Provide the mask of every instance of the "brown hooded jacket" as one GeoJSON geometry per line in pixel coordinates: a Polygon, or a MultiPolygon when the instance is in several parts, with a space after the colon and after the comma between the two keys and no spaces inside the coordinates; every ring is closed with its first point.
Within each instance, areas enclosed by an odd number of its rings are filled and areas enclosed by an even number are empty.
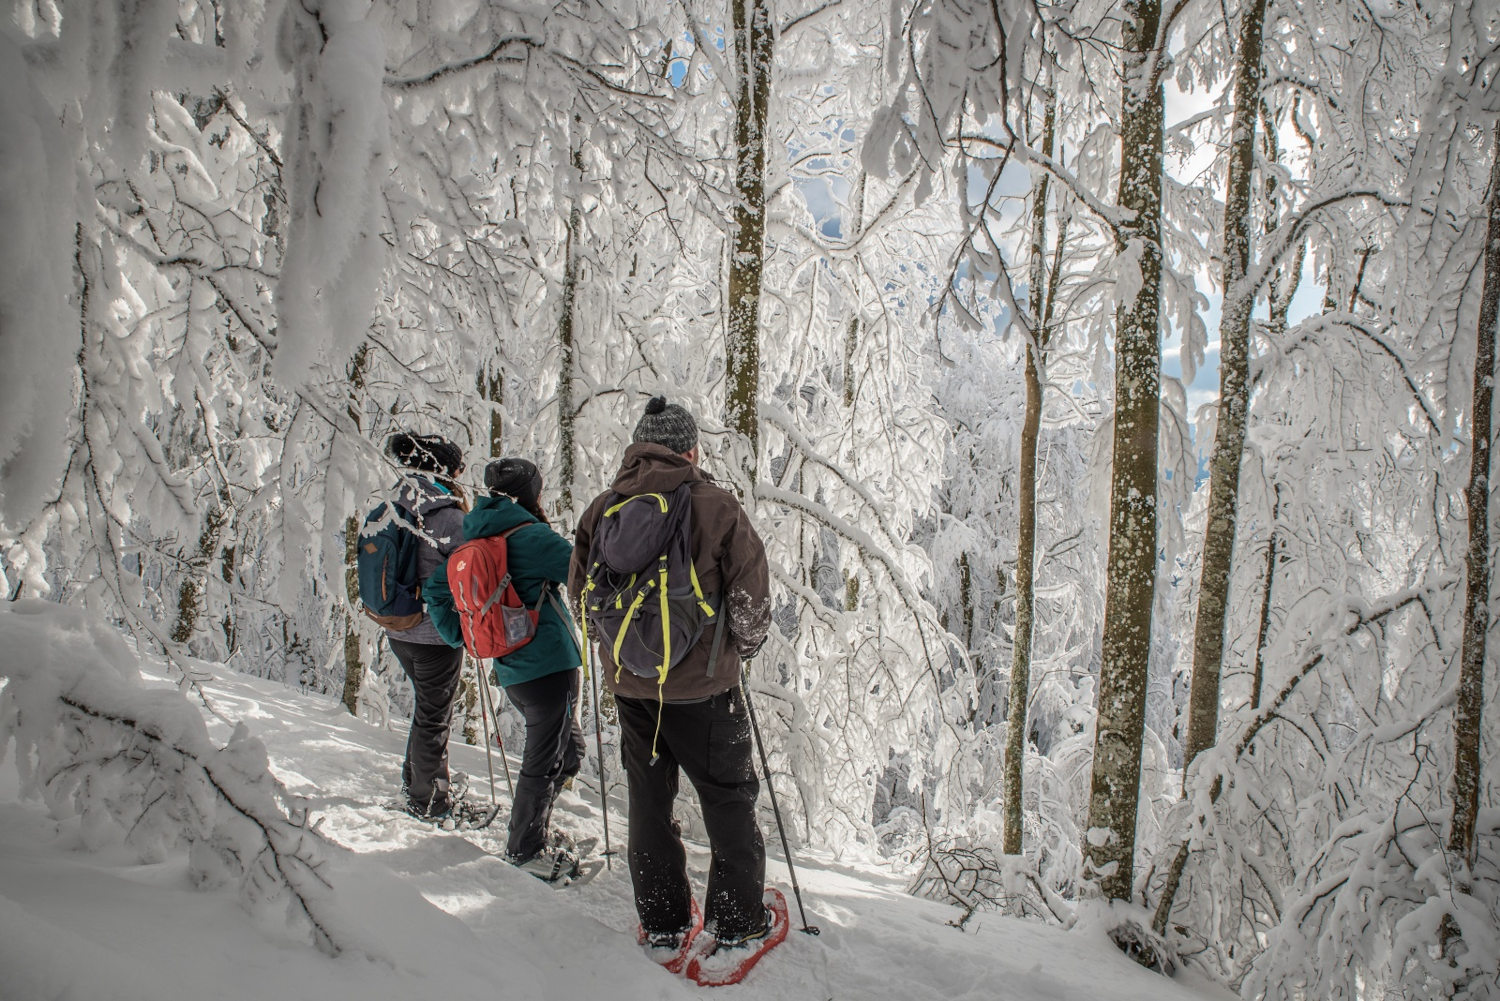
{"type": "MultiPolygon", "coordinates": [[[[770,625],[769,576],[764,546],[739,501],[686,458],[654,443],[630,444],[612,487],[593,501],[581,517],[575,535],[568,584],[575,601],[583,593],[592,538],[612,494],[668,493],[688,481],[692,505],[692,559],[705,595],[720,594],[719,605],[727,614],[726,631],[712,676],[707,675],[715,628],[708,626],[690,653],[669,672],[660,696],[666,702],[697,701],[731,689],[739,683],[742,657],[753,654],[765,637],[770,625]]],[[[615,668],[609,649],[597,647],[590,657],[615,695],[655,701],[658,697],[657,681],[615,668]]]]}

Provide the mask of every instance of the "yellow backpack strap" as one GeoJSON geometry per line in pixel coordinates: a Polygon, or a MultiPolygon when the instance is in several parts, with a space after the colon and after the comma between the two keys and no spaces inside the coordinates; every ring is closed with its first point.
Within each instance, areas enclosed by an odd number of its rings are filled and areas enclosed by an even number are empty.
{"type": "Polygon", "coordinates": [[[664,495],[657,493],[647,493],[627,497],[606,509],[602,517],[611,517],[633,500],[653,498],[658,502],[661,513],[666,514],[669,506],[664,495]]]}
{"type": "Polygon", "coordinates": [[[707,618],[715,618],[716,612],[705,599],[696,571],[695,565],[689,560],[689,568],[691,584],[698,603],[707,618]]]}
{"type": "Polygon", "coordinates": [[[618,666],[620,662],[620,653],[626,633],[636,613],[643,602],[649,589],[649,585],[638,590],[634,600],[629,607],[618,631],[611,651],[618,666]]]}
{"type": "Polygon", "coordinates": [[[668,576],[668,556],[664,554],[660,557],[659,568],[659,597],[662,622],[663,659],[659,669],[659,689],[664,685],[671,659],[669,608],[667,574],[668,576]]]}

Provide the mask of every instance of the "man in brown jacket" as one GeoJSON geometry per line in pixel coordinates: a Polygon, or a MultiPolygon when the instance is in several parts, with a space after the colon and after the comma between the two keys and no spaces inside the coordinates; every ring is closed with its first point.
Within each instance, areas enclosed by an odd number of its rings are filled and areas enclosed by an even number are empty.
{"type": "Polygon", "coordinates": [[[767,915],[762,903],[765,873],[764,842],[754,813],[759,786],[753,769],[751,728],[740,682],[741,659],[752,656],[766,637],[770,622],[768,569],[763,544],[738,500],[698,467],[698,428],[689,411],[658,396],[648,403],[612,487],[593,502],[578,521],[568,586],[575,599],[585,593],[591,548],[605,511],[627,496],[668,494],[687,483],[691,514],[690,554],[701,588],[726,628],[716,644],[714,624],[708,625],[690,651],[660,679],[623,670],[613,662],[610,644],[600,643],[593,662],[617,700],[621,730],[621,752],[629,789],[629,862],[643,941],[650,956],[667,965],[678,962],[693,932],[692,898],[679,826],[672,814],[681,770],[687,774],[699,797],[712,852],[703,923],[721,948],[752,942],[767,933],[767,915]]]}

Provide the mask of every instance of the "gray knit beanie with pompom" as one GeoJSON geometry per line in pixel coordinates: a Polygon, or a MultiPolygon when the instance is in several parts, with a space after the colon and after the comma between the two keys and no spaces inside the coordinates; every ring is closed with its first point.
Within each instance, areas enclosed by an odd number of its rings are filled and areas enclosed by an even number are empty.
{"type": "Polygon", "coordinates": [[[698,445],[698,426],[690,412],[678,404],[668,403],[664,396],[657,396],[650,400],[632,435],[632,442],[660,444],[676,454],[685,454],[698,445]]]}

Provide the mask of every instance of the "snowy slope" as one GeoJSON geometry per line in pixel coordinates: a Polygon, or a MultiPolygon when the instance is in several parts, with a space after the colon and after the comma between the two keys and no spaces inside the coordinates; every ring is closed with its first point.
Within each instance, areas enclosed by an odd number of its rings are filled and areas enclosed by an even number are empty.
{"type": "MultiPolygon", "coordinates": [[[[198,891],[189,886],[185,859],[142,865],[122,852],[85,852],[76,820],[53,822],[37,802],[19,800],[13,747],[0,768],[0,996],[5,1001],[135,999],[410,999],[414,997],[492,997],[542,999],[690,997],[704,990],[667,975],[644,959],[633,942],[634,917],[623,857],[586,886],[556,891],[485,852],[500,850],[504,813],[496,830],[463,834],[435,832],[381,806],[395,797],[405,729],[384,730],[352,718],[339,705],[205,664],[213,737],[227,740],[232,722],[243,721],[268,747],[274,772],[294,791],[307,798],[322,833],[349,851],[330,850],[339,924],[361,945],[335,960],[251,918],[228,891],[198,891]]],[[[1166,980],[1131,965],[1092,930],[1065,931],[983,914],[962,931],[948,925],[953,909],[907,896],[899,877],[810,854],[797,858],[804,899],[822,936],[793,935],[739,987],[721,989],[733,996],[772,999],[862,999],[1202,1001],[1229,997],[1215,987],[1166,980]]],[[[581,836],[601,834],[597,804],[565,791],[558,821],[581,836]]],[[[454,744],[453,766],[475,776],[476,795],[487,796],[483,750],[454,744]]],[[[624,822],[622,804],[613,804],[611,830],[619,842],[624,822]]],[[[773,856],[770,877],[789,891],[785,867],[773,856]]],[[[706,851],[690,851],[700,891],[706,851]]],[[[157,667],[146,664],[147,681],[166,687],[157,667]]]]}

